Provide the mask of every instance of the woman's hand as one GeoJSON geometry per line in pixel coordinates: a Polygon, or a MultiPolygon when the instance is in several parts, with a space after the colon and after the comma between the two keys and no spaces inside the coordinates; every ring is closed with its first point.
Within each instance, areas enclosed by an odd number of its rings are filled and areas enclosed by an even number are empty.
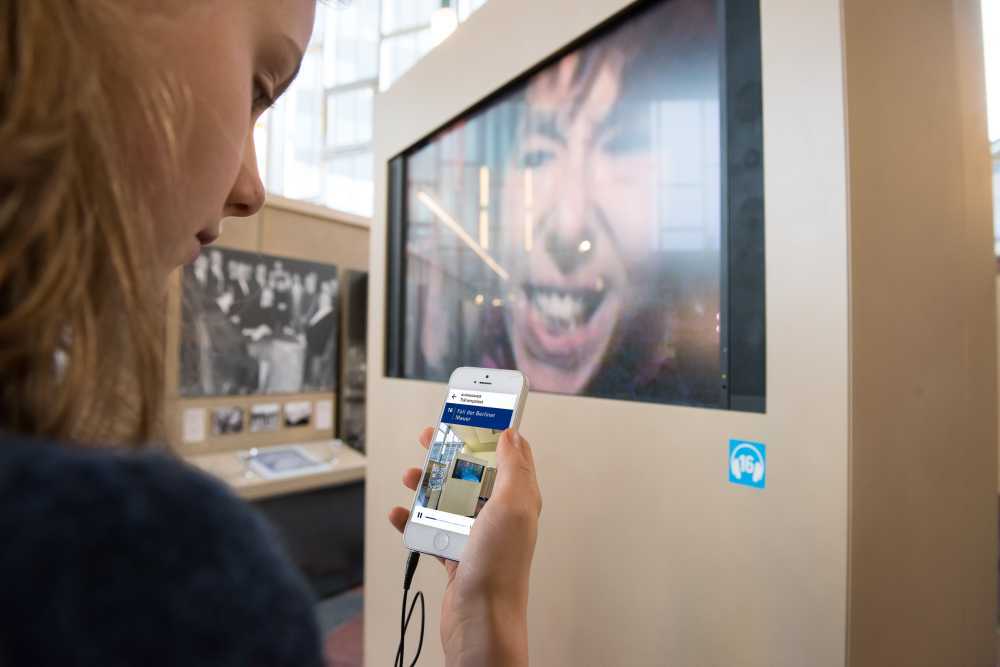
{"type": "MultiPolygon", "coordinates": [[[[527,628],[527,605],[530,569],[537,533],[538,520],[542,505],[530,444],[512,428],[502,434],[497,447],[497,473],[493,493],[477,517],[460,563],[441,559],[448,576],[441,615],[441,636],[447,663],[450,667],[462,665],[488,666],[492,665],[517,666],[528,664],[527,628]]],[[[409,510],[396,506],[389,514],[389,521],[402,532],[409,517],[409,510]]],[[[414,491],[421,477],[420,468],[410,468],[403,474],[403,484],[414,491]]],[[[426,450],[431,440],[434,430],[428,427],[420,435],[419,442],[426,450]]]]}

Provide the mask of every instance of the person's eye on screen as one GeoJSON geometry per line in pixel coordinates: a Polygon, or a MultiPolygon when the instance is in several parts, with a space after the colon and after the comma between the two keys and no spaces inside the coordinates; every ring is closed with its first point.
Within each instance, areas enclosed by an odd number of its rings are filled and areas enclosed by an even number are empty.
{"type": "Polygon", "coordinates": [[[607,139],[603,143],[602,147],[605,152],[616,155],[629,154],[650,149],[650,139],[644,132],[638,129],[624,129],[614,133],[607,139]]]}
{"type": "Polygon", "coordinates": [[[537,150],[529,151],[523,154],[520,161],[522,168],[529,168],[533,169],[542,167],[556,157],[551,151],[539,149],[537,150]]]}

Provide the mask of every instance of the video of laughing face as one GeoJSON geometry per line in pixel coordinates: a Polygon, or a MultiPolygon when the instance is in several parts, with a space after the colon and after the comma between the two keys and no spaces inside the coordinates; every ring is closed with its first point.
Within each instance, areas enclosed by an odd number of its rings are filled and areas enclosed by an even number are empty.
{"type": "Polygon", "coordinates": [[[493,104],[441,132],[407,159],[406,376],[442,380],[458,365],[516,368],[527,374],[533,390],[634,400],[712,406],[720,402],[720,220],[722,203],[717,19],[713,3],[705,0],[677,0],[655,4],[546,67],[493,104]]]}

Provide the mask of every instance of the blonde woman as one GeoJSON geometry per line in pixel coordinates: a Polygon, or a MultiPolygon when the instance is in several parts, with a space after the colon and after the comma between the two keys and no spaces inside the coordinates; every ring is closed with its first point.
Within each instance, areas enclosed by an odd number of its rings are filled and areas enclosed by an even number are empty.
{"type": "MultiPolygon", "coordinates": [[[[0,665],[320,665],[323,659],[309,594],[265,523],[217,483],[196,473],[161,450],[164,290],[169,273],[196,258],[219,234],[221,218],[252,215],[265,198],[255,165],[253,123],[293,80],[312,29],[316,0],[0,0],[0,535],[0,665]]],[[[489,505],[492,520],[478,522],[468,550],[471,567],[449,565],[441,635],[448,664],[527,664],[526,599],[540,500],[529,446],[513,433],[500,442],[497,488],[489,505]]],[[[389,519],[398,529],[407,521],[406,509],[393,508],[389,519]]],[[[413,489],[420,472],[411,468],[403,482],[413,489]]],[[[369,575],[400,577],[396,571],[369,575]]]]}

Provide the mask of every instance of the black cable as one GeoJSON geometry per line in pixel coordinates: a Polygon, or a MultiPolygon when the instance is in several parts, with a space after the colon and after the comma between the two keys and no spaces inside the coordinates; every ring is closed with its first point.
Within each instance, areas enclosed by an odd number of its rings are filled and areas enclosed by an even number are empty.
{"type": "Polygon", "coordinates": [[[403,655],[405,632],[417,603],[420,603],[421,616],[420,631],[417,651],[416,655],[410,665],[410,667],[414,667],[418,661],[422,648],[424,632],[424,620],[425,610],[423,593],[418,591],[411,604],[408,613],[406,613],[406,605],[407,595],[404,591],[403,612],[406,614],[401,621],[401,638],[396,657],[396,667],[404,667],[405,663],[403,655]]]}
{"type": "Polygon", "coordinates": [[[403,589],[403,598],[401,614],[400,637],[394,667],[405,667],[404,652],[405,634],[417,603],[420,602],[420,632],[416,656],[415,656],[409,667],[415,667],[421,653],[424,634],[425,611],[424,596],[421,590],[417,592],[407,612],[408,592],[421,555],[415,551],[411,551],[406,562],[403,589]]]}

